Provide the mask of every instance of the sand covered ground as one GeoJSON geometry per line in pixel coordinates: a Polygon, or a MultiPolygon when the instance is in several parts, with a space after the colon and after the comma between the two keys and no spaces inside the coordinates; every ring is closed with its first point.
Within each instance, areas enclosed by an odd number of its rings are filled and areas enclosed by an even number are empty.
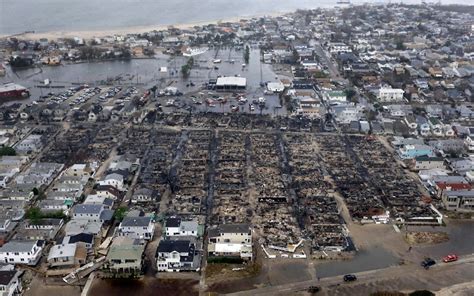
{"type": "MultiPolygon", "coordinates": [[[[86,39],[90,39],[98,37],[143,33],[153,31],[165,30],[171,26],[180,29],[188,29],[197,26],[202,26],[212,24],[216,24],[224,22],[238,22],[241,20],[246,20],[257,17],[261,17],[264,15],[254,15],[256,16],[236,17],[219,20],[188,23],[147,26],[135,26],[126,28],[114,29],[98,30],[76,31],[62,31],[40,32],[21,34],[16,34],[23,39],[32,40],[37,40],[41,38],[46,38],[49,40],[55,40],[61,38],[71,38],[78,37],[86,39]]],[[[274,17],[280,16],[286,14],[283,12],[265,14],[265,16],[274,17]]],[[[0,35],[0,38],[10,37],[8,35],[0,35]]]]}

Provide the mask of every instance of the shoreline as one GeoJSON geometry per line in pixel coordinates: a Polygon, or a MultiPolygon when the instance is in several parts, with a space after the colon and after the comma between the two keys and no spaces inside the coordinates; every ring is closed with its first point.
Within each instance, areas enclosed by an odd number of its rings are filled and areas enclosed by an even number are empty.
{"type": "Polygon", "coordinates": [[[0,34],[0,38],[7,38],[13,36],[26,40],[37,40],[42,38],[46,38],[49,40],[56,40],[62,38],[72,38],[76,37],[88,39],[104,37],[116,35],[137,34],[155,31],[166,30],[170,27],[181,29],[189,29],[195,26],[202,26],[221,23],[224,22],[230,22],[235,23],[241,20],[248,20],[259,17],[276,17],[291,13],[291,11],[282,11],[256,15],[233,17],[224,19],[174,24],[167,24],[144,26],[137,26],[124,28],[97,30],[58,31],[39,32],[31,33],[4,34],[0,34]]]}

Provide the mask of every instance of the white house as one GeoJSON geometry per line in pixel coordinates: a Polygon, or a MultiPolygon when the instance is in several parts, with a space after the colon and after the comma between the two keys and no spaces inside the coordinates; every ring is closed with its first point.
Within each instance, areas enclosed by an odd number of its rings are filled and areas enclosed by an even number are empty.
{"type": "Polygon", "coordinates": [[[167,237],[178,236],[192,236],[197,237],[198,235],[198,223],[196,220],[188,221],[184,221],[180,218],[175,217],[171,217],[166,220],[165,227],[165,232],[167,237]]]}
{"type": "Polygon", "coordinates": [[[149,217],[134,217],[126,216],[120,224],[118,228],[119,232],[118,233],[119,236],[126,236],[137,239],[144,240],[150,240],[153,238],[155,227],[152,217],[148,216],[149,217]]]}
{"type": "Polygon", "coordinates": [[[98,222],[102,223],[111,219],[113,214],[112,210],[105,209],[104,205],[98,204],[76,204],[72,209],[73,216],[73,220],[85,220],[89,222],[98,222]]]}
{"type": "Polygon", "coordinates": [[[343,43],[331,43],[329,46],[329,50],[331,54],[334,53],[345,53],[352,52],[352,49],[347,45],[343,43]]]}
{"type": "Polygon", "coordinates": [[[209,256],[237,257],[248,260],[252,260],[252,230],[248,224],[222,224],[217,227],[210,228],[208,232],[208,250],[209,256]]]}
{"type": "Polygon", "coordinates": [[[422,170],[441,169],[445,169],[444,160],[444,158],[440,157],[419,156],[414,159],[414,170],[422,170]]]}
{"type": "Polygon", "coordinates": [[[385,87],[383,87],[379,89],[378,94],[378,99],[382,102],[398,102],[403,101],[404,90],[400,89],[396,89],[385,87]]]}
{"type": "Polygon", "coordinates": [[[135,190],[131,199],[132,204],[133,203],[146,203],[156,201],[157,197],[159,193],[154,191],[154,190],[146,188],[140,188],[135,190]]]}
{"type": "Polygon", "coordinates": [[[0,295],[3,296],[8,296],[21,295],[22,289],[21,279],[20,281],[19,277],[22,275],[23,271],[20,271],[12,269],[13,270],[0,270],[0,295]]]}
{"type": "Polygon", "coordinates": [[[124,189],[124,178],[122,175],[115,173],[111,173],[113,174],[108,174],[104,179],[98,182],[100,186],[101,185],[109,185],[114,187],[121,191],[125,190],[124,189]]]}
{"type": "Polygon", "coordinates": [[[93,177],[94,175],[94,169],[91,165],[87,164],[75,164],[70,167],[64,171],[64,175],[69,176],[88,177],[93,177]]]}
{"type": "Polygon", "coordinates": [[[26,154],[29,152],[38,152],[43,147],[41,139],[43,137],[40,135],[30,134],[24,139],[18,143],[14,146],[15,150],[19,153],[26,154]]]}
{"type": "Polygon", "coordinates": [[[474,152],[474,137],[472,137],[469,135],[464,139],[464,143],[469,153],[470,151],[470,153],[474,152]]]}
{"type": "Polygon", "coordinates": [[[360,112],[362,111],[362,107],[358,106],[353,106],[347,105],[349,106],[335,106],[331,107],[333,113],[337,122],[341,124],[348,124],[352,121],[358,121],[360,118],[360,112]]]}
{"type": "Polygon", "coordinates": [[[51,247],[47,260],[48,264],[52,267],[70,267],[80,265],[82,265],[86,263],[87,252],[85,246],[81,244],[71,243],[66,244],[58,244],[51,247]]]}
{"type": "Polygon", "coordinates": [[[24,241],[12,240],[3,245],[0,249],[0,261],[4,263],[17,264],[35,265],[39,262],[44,244],[44,241],[39,240],[33,241],[24,241]]]}
{"type": "Polygon", "coordinates": [[[200,256],[196,254],[196,248],[195,243],[189,240],[162,240],[159,245],[156,252],[157,264],[157,270],[162,272],[197,271],[200,269],[200,256]]]}
{"type": "Polygon", "coordinates": [[[328,91],[324,93],[324,97],[327,102],[334,103],[344,103],[347,101],[347,97],[345,92],[343,91],[328,91]]]}
{"type": "Polygon", "coordinates": [[[11,224],[11,222],[9,218],[0,218],[0,232],[4,232],[3,233],[7,232],[9,227],[11,224]]]}
{"type": "Polygon", "coordinates": [[[430,126],[432,134],[440,137],[444,135],[443,129],[444,125],[443,124],[438,118],[434,117],[430,117],[428,121],[428,123],[430,126]]]}

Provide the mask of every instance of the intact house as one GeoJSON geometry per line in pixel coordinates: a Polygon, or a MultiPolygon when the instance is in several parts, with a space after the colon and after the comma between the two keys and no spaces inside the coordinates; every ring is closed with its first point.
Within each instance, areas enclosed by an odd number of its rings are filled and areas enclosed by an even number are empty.
{"type": "Polygon", "coordinates": [[[403,101],[404,90],[400,89],[396,89],[385,87],[383,87],[379,89],[377,97],[382,102],[399,102],[403,101]]]}
{"type": "Polygon", "coordinates": [[[435,153],[433,148],[427,145],[405,145],[398,150],[398,153],[401,159],[412,159],[417,157],[422,156],[434,157],[435,153]]]}
{"type": "Polygon", "coordinates": [[[208,250],[209,256],[236,257],[247,260],[252,260],[252,230],[248,224],[222,224],[220,225],[209,229],[208,234],[208,250]]]}
{"type": "Polygon", "coordinates": [[[23,271],[19,271],[14,269],[12,270],[0,270],[0,295],[4,296],[8,296],[21,295],[22,293],[22,286],[20,278],[23,273],[23,271]]]}
{"type": "Polygon", "coordinates": [[[151,216],[142,216],[138,217],[130,216],[126,216],[119,225],[118,230],[118,236],[125,236],[136,239],[143,240],[151,240],[154,234],[155,226],[154,222],[151,216]]]}
{"type": "Polygon", "coordinates": [[[444,169],[445,167],[444,162],[444,158],[440,157],[430,157],[425,155],[423,156],[416,157],[415,156],[413,169],[416,170],[420,170],[439,169],[444,169]]]}
{"type": "Polygon", "coordinates": [[[325,92],[323,97],[329,104],[334,103],[346,103],[347,101],[347,97],[344,91],[327,91],[329,92],[325,92]]]}
{"type": "Polygon", "coordinates": [[[103,205],[104,207],[104,209],[112,209],[113,205],[114,205],[114,201],[113,199],[102,196],[96,195],[88,195],[84,201],[83,204],[92,204],[103,205]]]}
{"type": "Polygon", "coordinates": [[[142,274],[143,253],[146,247],[138,241],[140,240],[133,239],[129,237],[121,236],[123,237],[115,237],[113,240],[106,257],[103,269],[115,277],[120,276],[127,277],[134,276],[138,276],[142,274]]]}
{"type": "Polygon", "coordinates": [[[197,237],[198,235],[198,224],[197,220],[185,221],[178,217],[171,217],[166,220],[165,225],[165,233],[167,237],[176,236],[192,236],[197,237]]]}
{"type": "Polygon", "coordinates": [[[159,272],[164,272],[199,271],[200,267],[200,257],[199,252],[196,248],[196,241],[193,237],[189,239],[177,240],[161,240],[156,252],[157,268],[159,272]]]}
{"type": "Polygon", "coordinates": [[[15,145],[14,147],[17,152],[21,154],[28,154],[33,152],[37,152],[41,150],[43,146],[42,140],[42,136],[40,135],[30,134],[24,139],[15,145]]]}
{"type": "Polygon", "coordinates": [[[471,184],[467,183],[457,182],[437,182],[434,186],[437,192],[437,196],[442,199],[443,194],[448,191],[460,191],[471,190],[472,188],[471,184]]]}
{"type": "Polygon", "coordinates": [[[109,174],[102,180],[98,182],[100,186],[101,185],[107,185],[112,186],[119,190],[119,191],[123,191],[125,189],[124,180],[124,176],[120,174],[116,173],[113,173],[109,174]]]}
{"type": "Polygon", "coordinates": [[[5,263],[16,264],[36,265],[39,261],[42,254],[42,250],[44,246],[44,241],[40,240],[32,241],[23,241],[11,240],[1,247],[0,248],[0,261],[5,263]]]}
{"type": "Polygon", "coordinates": [[[98,204],[77,204],[72,209],[73,216],[73,220],[86,220],[90,222],[98,222],[102,223],[107,222],[111,220],[113,215],[113,211],[111,210],[105,209],[104,205],[98,204]]]}
{"type": "Polygon", "coordinates": [[[16,229],[16,232],[14,238],[20,240],[42,240],[49,241],[54,239],[59,230],[63,225],[64,221],[61,219],[39,219],[38,221],[26,220],[21,223],[16,229]]]}
{"type": "Polygon", "coordinates": [[[106,197],[115,200],[121,196],[121,191],[114,187],[109,185],[99,185],[95,188],[94,193],[95,195],[100,196],[106,197]]]}
{"type": "Polygon", "coordinates": [[[80,266],[86,263],[87,255],[87,251],[84,245],[80,244],[72,243],[66,244],[60,244],[52,246],[48,256],[47,261],[50,267],[71,267],[80,266]]]}
{"type": "Polygon", "coordinates": [[[148,188],[143,188],[136,189],[134,192],[132,196],[131,201],[133,203],[145,203],[154,202],[158,200],[159,194],[158,192],[148,188]]]}
{"type": "Polygon", "coordinates": [[[447,210],[454,211],[474,211],[474,190],[459,190],[457,191],[444,191],[442,195],[442,200],[447,210]]]}
{"type": "Polygon", "coordinates": [[[94,235],[90,233],[77,233],[79,234],[72,235],[68,235],[63,238],[62,244],[80,244],[84,246],[88,252],[92,252],[93,251],[94,243],[94,235]]]}

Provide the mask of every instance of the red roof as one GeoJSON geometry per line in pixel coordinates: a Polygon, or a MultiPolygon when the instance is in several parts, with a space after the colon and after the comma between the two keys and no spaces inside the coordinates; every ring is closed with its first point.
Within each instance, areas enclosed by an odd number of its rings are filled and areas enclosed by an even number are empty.
{"type": "Polygon", "coordinates": [[[436,183],[437,187],[442,190],[458,191],[459,190],[469,190],[473,187],[469,184],[465,183],[436,183]]]}

